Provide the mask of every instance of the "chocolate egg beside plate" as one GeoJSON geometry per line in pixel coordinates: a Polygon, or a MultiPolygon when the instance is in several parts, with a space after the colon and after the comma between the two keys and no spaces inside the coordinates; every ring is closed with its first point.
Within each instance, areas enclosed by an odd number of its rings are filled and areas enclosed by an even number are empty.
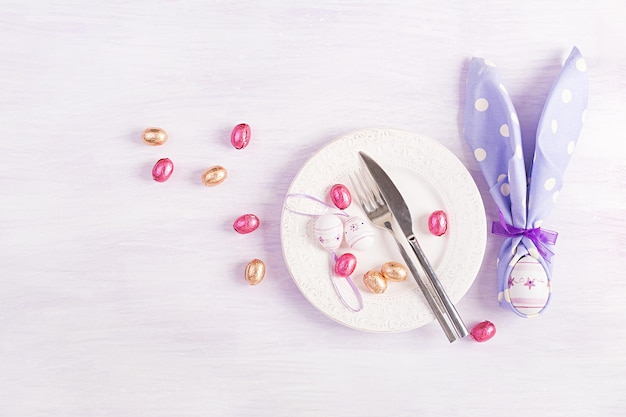
{"type": "Polygon", "coordinates": [[[266,270],[264,262],[259,259],[255,258],[248,263],[245,270],[245,278],[248,283],[253,286],[257,285],[262,282],[265,276],[265,270],[266,270]]]}

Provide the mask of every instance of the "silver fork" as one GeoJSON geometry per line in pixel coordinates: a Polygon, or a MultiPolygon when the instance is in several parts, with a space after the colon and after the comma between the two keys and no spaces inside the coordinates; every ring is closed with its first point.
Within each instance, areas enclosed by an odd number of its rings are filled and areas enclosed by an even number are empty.
{"type": "Polygon", "coordinates": [[[450,342],[457,340],[458,336],[463,337],[466,335],[461,331],[457,330],[451,320],[451,318],[437,295],[424,278],[418,271],[413,260],[408,254],[401,241],[397,236],[394,226],[393,216],[377,185],[371,180],[367,174],[361,174],[355,173],[349,176],[354,191],[361,207],[371,223],[378,227],[388,230],[394,238],[401,255],[408,267],[436,318],[450,342]]]}

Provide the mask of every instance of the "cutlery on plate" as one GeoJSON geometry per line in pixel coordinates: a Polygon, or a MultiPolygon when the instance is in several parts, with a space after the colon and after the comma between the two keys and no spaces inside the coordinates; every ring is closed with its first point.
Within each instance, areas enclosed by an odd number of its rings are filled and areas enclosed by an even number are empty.
{"type": "Polygon", "coordinates": [[[389,231],[394,238],[401,254],[428,303],[450,342],[467,336],[469,332],[442,286],[435,272],[420,246],[412,229],[412,219],[407,204],[395,185],[383,169],[371,158],[362,152],[358,152],[366,169],[350,177],[357,197],[362,208],[368,218],[374,225],[389,231]],[[403,240],[409,244],[426,275],[427,280],[420,274],[412,258],[404,249],[403,240]]]}

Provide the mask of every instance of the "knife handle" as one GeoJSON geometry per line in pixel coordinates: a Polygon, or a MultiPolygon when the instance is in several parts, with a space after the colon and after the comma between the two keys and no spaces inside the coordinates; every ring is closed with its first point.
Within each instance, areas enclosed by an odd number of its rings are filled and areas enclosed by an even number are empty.
{"type": "Polygon", "coordinates": [[[468,330],[453,304],[449,298],[430,263],[426,257],[423,251],[414,235],[410,235],[407,239],[410,245],[418,259],[427,277],[430,284],[433,288],[440,302],[450,319],[457,334],[462,338],[469,334],[468,330]]]}
{"type": "Polygon", "coordinates": [[[391,233],[395,240],[401,255],[418,285],[420,290],[424,296],[432,311],[447,337],[449,342],[451,343],[457,340],[457,331],[454,327],[448,320],[450,317],[445,310],[442,310],[442,304],[439,300],[437,294],[434,294],[429,286],[424,282],[422,277],[415,266],[413,258],[407,253],[402,243],[404,236],[400,240],[398,237],[390,222],[385,222],[385,226],[391,233]]]}

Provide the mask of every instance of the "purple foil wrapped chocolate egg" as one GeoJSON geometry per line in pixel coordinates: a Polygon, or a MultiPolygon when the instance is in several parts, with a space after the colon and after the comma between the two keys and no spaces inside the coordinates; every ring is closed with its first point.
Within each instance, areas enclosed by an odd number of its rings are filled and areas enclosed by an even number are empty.
{"type": "Polygon", "coordinates": [[[233,223],[233,227],[237,232],[241,234],[245,234],[250,233],[254,231],[258,228],[260,224],[260,220],[256,215],[252,214],[245,214],[238,217],[233,223]]]}
{"type": "Polygon", "coordinates": [[[174,169],[173,162],[168,158],[162,158],[156,162],[152,170],[152,176],[155,181],[160,182],[164,182],[168,180],[172,174],[174,169]]]}
{"type": "Polygon", "coordinates": [[[336,207],[343,210],[349,207],[352,201],[350,192],[346,186],[342,184],[334,184],[330,190],[330,194],[331,200],[336,207]]]}
{"type": "Polygon", "coordinates": [[[231,136],[231,144],[237,149],[243,149],[248,146],[251,138],[251,130],[249,124],[242,123],[234,127],[231,136]]]}
{"type": "Polygon", "coordinates": [[[440,236],[446,233],[448,226],[448,222],[446,213],[442,210],[436,210],[429,216],[428,223],[429,232],[436,236],[440,236]]]}
{"type": "Polygon", "coordinates": [[[496,327],[492,322],[488,321],[484,321],[480,323],[473,327],[470,333],[473,339],[479,342],[484,342],[490,340],[496,333],[496,327]]]}
{"type": "Polygon", "coordinates": [[[356,267],[357,261],[356,257],[351,253],[344,253],[337,259],[335,263],[334,270],[336,275],[342,277],[347,277],[351,275],[354,271],[356,267]]]}

